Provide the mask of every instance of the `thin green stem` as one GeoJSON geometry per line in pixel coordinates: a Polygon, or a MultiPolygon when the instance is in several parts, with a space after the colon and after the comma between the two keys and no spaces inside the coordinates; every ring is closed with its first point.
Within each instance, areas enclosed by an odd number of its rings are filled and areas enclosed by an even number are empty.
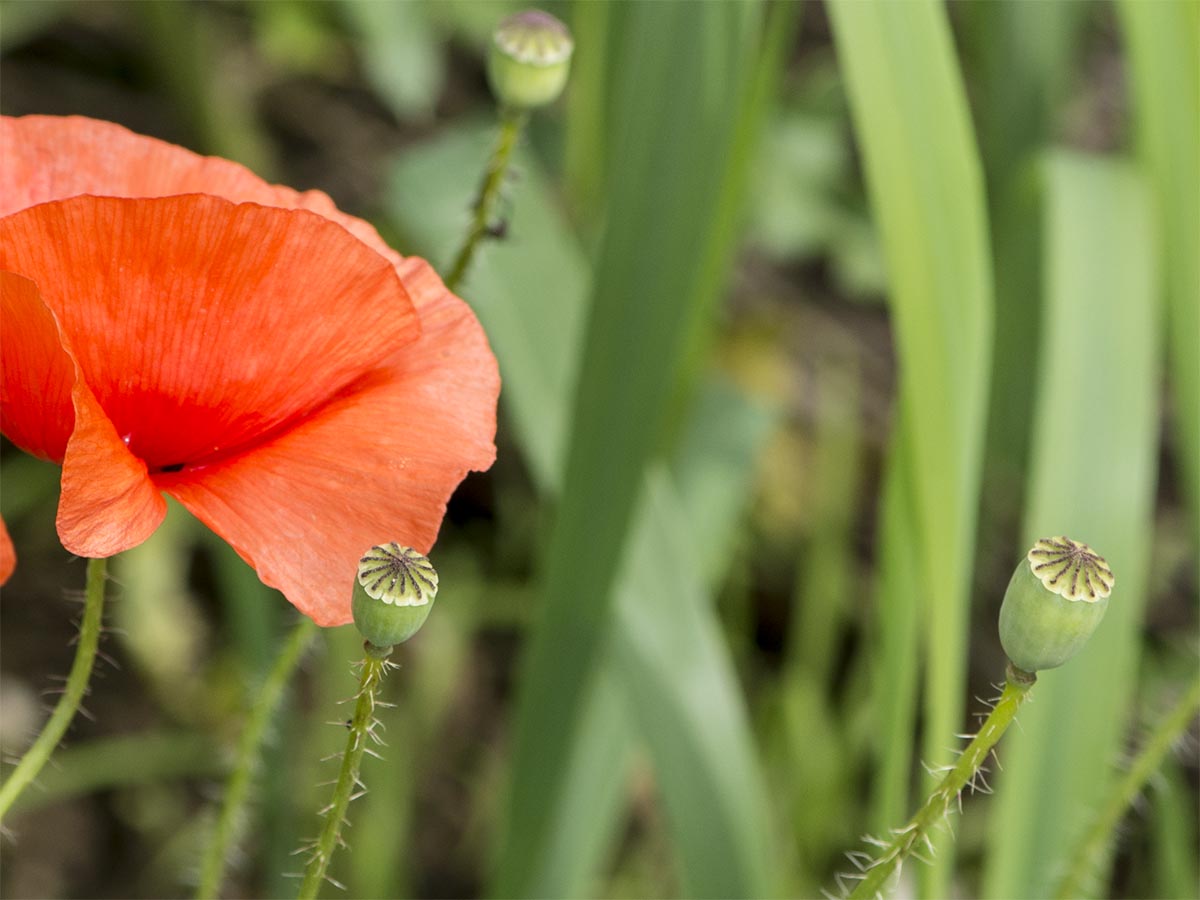
{"type": "Polygon", "coordinates": [[[55,757],[55,765],[43,771],[38,780],[38,790],[22,793],[13,806],[14,812],[28,812],[98,792],[122,787],[146,785],[182,778],[218,778],[229,774],[230,762],[209,735],[197,732],[148,730],[135,733],[96,738],[61,749],[55,757]]]}
{"type": "Polygon", "coordinates": [[[240,828],[250,788],[268,725],[279,706],[286,687],[296,667],[317,633],[317,627],[309,618],[302,618],[284,645],[259,692],[239,741],[234,766],[227,783],[221,809],[202,863],[200,877],[195,896],[199,899],[218,896],[223,879],[230,848],[240,828]]]}
{"type": "Polygon", "coordinates": [[[851,900],[863,900],[881,895],[884,885],[919,843],[929,844],[928,833],[932,826],[946,816],[953,801],[976,774],[991,750],[1012,722],[1018,709],[1036,680],[1036,676],[1017,669],[1010,664],[1002,695],[976,735],[963,752],[957,762],[917,812],[903,828],[894,831],[891,841],[884,846],[882,854],[865,866],[862,878],[850,895],[851,900]]]}
{"type": "Polygon", "coordinates": [[[523,127],[528,117],[526,112],[502,108],[498,138],[489,161],[474,205],[471,226],[445,280],[446,287],[453,292],[457,290],[479,246],[484,238],[493,233],[495,209],[500,198],[503,181],[523,127]]]}
{"type": "Polygon", "coordinates": [[[359,770],[368,739],[378,740],[373,731],[376,723],[374,712],[379,686],[388,668],[385,651],[379,651],[368,644],[367,651],[361,664],[360,684],[354,714],[349,724],[350,731],[332,801],[326,811],[323,828],[309,859],[298,894],[299,900],[314,900],[326,875],[327,868],[340,839],[340,832],[349,802],[357,795],[354,791],[361,788],[359,770]]]}
{"type": "Polygon", "coordinates": [[[1081,890],[1088,875],[1106,849],[1119,821],[1152,774],[1159,769],[1169,750],[1200,710],[1200,680],[1195,680],[1191,687],[1161,721],[1140,753],[1113,791],[1101,812],[1095,819],[1074,854],[1067,872],[1059,883],[1054,896],[1061,898],[1081,896],[1081,890]]]}
{"type": "Polygon", "coordinates": [[[86,693],[97,651],[101,630],[106,581],[106,559],[90,559],[87,567],[85,605],[75,657],[66,684],[64,692],[44,728],[0,789],[0,821],[4,817],[22,791],[37,777],[66,732],[86,693]]]}

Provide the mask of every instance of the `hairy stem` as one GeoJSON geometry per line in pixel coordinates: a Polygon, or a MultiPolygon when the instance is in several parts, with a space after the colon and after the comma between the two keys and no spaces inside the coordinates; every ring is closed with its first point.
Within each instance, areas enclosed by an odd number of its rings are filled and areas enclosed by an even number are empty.
{"type": "Polygon", "coordinates": [[[201,898],[218,897],[230,850],[242,820],[253,776],[267,729],[294,671],[317,632],[317,626],[306,617],[300,620],[277,657],[252,707],[239,741],[234,766],[227,783],[221,808],[201,866],[200,879],[194,896],[201,898]]]}
{"type": "Polygon", "coordinates": [[[373,730],[376,723],[374,712],[379,686],[387,669],[386,651],[379,651],[368,644],[367,651],[361,664],[360,683],[354,714],[349,724],[349,734],[331,804],[326,810],[323,828],[309,859],[298,894],[299,900],[312,900],[316,897],[335,849],[340,842],[340,834],[349,802],[356,796],[355,789],[361,790],[359,770],[368,739],[377,740],[373,730]]]}
{"type": "Polygon", "coordinates": [[[1093,822],[1072,858],[1067,872],[1059,883],[1054,896],[1060,898],[1080,896],[1087,876],[1108,845],[1122,816],[1154,772],[1158,770],[1172,745],[1187,728],[1200,709],[1200,679],[1197,679],[1161,721],[1140,753],[1111,794],[1103,809],[1093,822]]]}
{"type": "Polygon", "coordinates": [[[474,205],[471,226],[445,280],[446,287],[452,291],[457,291],[476,252],[483,239],[492,233],[494,215],[500,196],[505,174],[524,125],[528,117],[525,112],[502,109],[498,138],[489,161],[474,205]]]}
{"type": "Polygon", "coordinates": [[[62,696],[42,731],[0,789],[0,821],[4,817],[22,791],[37,777],[66,732],[78,709],[87,689],[97,651],[101,629],[106,583],[107,559],[90,559],[87,566],[85,606],[75,656],[62,696]]]}
{"type": "Polygon", "coordinates": [[[863,876],[850,895],[851,900],[863,900],[881,895],[884,885],[919,843],[929,843],[928,833],[932,826],[945,816],[954,800],[975,775],[991,750],[1012,722],[1018,709],[1036,680],[1036,676],[1015,668],[1010,663],[1001,697],[977,733],[949,772],[907,824],[894,832],[892,840],[884,846],[882,854],[864,866],[863,876]]]}

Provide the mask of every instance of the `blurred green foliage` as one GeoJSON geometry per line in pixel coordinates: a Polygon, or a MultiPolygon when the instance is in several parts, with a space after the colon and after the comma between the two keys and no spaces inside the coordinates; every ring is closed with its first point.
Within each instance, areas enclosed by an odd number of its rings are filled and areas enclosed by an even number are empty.
{"type": "MultiPolygon", "coordinates": [[[[904,870],[905,889],[923,895],[1044,896],[1118,776],[1124,749],[1196,674],[1197,582],[1197,229],[1200,17],[1190,0],[957,4],[602,3],[546,3],[573,28],[578,49],[567,97],[532,123],[501,202],[507,235],[485,246],[461,289],[487,330],[504,377],[497,465],[459,490],[433,554],[443,585],[437,610],[391,679],[384,760],[369,760],[335,876],[353,896],[812,896],[831,889],[859,835],[901,823],[922,787],[921,763],[942,764],[1004,668],[994,623],[1013,559],[1033,537],[1066,532],[1105,553],[1118,573],[1109,618],[1079,660],[1044,676],[999,753],[998,797],[966,797],[955,850],[904,870]]],[[[328,191],[343,209],[372,220],[399,250],[445,266],[463,233],[496,121],[482,69],[490,29],[519,4],[470,0],[7,1],[0,9],[0,112],[92,115],[247,164],[269,179],[328,191]]],[[[178,896],[195,875],[232,750],[293,614],[220,540],[175,508],[164,529],[117,562],[109,656],[67,747],[10,824],[20,843],[4,841],[0,891],[11,896],[178,896]]],[[[225,895],[286,897],[329,790],[360,640],[344,628],[324,634],[270,728],[225,895]]],[[[0,508],[18,546],[19,569],[3,591],[3,750],[13,753],[38,718],[37,694],[70,664],[73,605],[63,600],[83,579],[54,538],[57,469],[3,445],[0,508]]],[[[1091,875],[1094,896],[1197,896],[1195,753],[1168,760],[1146,816],[1127,819],[1091,875]]]]}

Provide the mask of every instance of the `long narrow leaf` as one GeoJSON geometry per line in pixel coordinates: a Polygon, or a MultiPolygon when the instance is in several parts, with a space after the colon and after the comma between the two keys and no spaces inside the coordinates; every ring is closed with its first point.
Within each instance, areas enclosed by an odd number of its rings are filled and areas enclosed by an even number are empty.
{"type": "Polygon", "coordinates": [[[710,232],[727,224],[716,219],[726,167],[746,45],[743,18],[750,6],[641,4],[628,8],[617,44],[622,50],[606,235],[597,266],[594,299],[585,339],[559,507],[546,555],[539,615],[523,661],[514,732],[513,767],[497,888],[502,895],[528,891],[528,864],[551,835],[547,812],[564,784],[582,707],[610,625],[612,589],[648,461],[660,440],[683,353],[721,280],[714,270],[710,232]]]}
{"type": "MultiPolygon", "coordinates": [[[[907,441],[916,528],[888,534],[906,544],[898,552],[914,556],[922,589],[925,656],[925,763],[936,766],[950,762],[949,737],[962,728],[970,573],[972,569],[991,337],[992,306],[990,260],[981,170],[944,7],[935,3],[835,2],[829,5],[840,65],[846,81],[858,144],[865,164],[872,205],[884,242],[901,375],[901,440],[907,441]]],[[[928,875],[927,894],[945,896],[953,854],[943,837],[928,875]]]]}
{"type": "MultiPolygon", "coordinates": [[[[767,890],[770,839],[763,786],[746,732],[746,717],[725,648],[715,639],[708,601],[690,571],[672,573],[668,560],[658,560],[646,571],[643,565],[623,567],[617,603],[632,610],[618,619],[617,628],[635,628],[646,637],[626,641],[625,655],[654,651],[656,630],[665,630],[691,648],[692,662],[684,669],[655,659],[616,668],[609,663],[597,682],[618,686],[647,671],[658,679],[651,690],[636,680],[617,694],[627,703],[652,702],[659,714],[635,712],[638,723],[659,728],[665,720],[683,724],[673,738],[692,747],[678,775],[663,785],[668,807],[695,814],[670,815],[685,881],[699,892],[756,895],[767,890]],[[663,582],[679,589],[692,611],[680,617],[658,587],[663,582]],[[692,669],[710,673],[705,683],[719,686],[698,696],[692,669]],[[718,868],[710,851],[713,839],[727,847],[718,868]],[[729,722],[743,723],[730,733],[729,722]]],[[[467,290],[499,356],[504,383],[503,403],[535,480],[547,497],[556,494],[589,277],[580,254],[531,157],[523,156],[518,163],[520,196],[514,202],[509,232],[520,253],[502,246],[487,249],[469,278],[467,290]]],[[[552,821],[550,841],[524,850],[530,857],[526,892],[556,897],[595,894],[596,865],[608,848],[616,813],[611,802],[633,734],[626,716],[611,703],[612,688],[596,686],[578,714],[582,721],[562,790],[545,809],[552,821]]],[[[406,155],[394,173],[396,222],[415,245],[436,260],[449,255],[468,201],[459,172],[477,169],[487,154],[486,138],[477,130],[455,133],[406,155]]],[[[664,518],[659,504],[652,525],[638,524],[638,532],[689,533],[692,525],[681,512],[664,518]]],[[[657,771],[675,766],[672,746],[663,738],[647,735],[657,771]]],[[[740,439],[753,441],[762,421],[717,404],[712,413],[746,423],[740,439]]],[[[676,475],[694,485],[689,473],[707,470],[710,464],[696,458],[676,475]]],[[[726,468],[720,477],[737,480],[726,468]]]]}
{"type": "Polygon", "coordinates": [[[1033,702],[1021,710],[1021,728],[1006,738],[982,893],[987,896],[1042,896],[1049,890],[1059,861],[1071,850],[1111,780],[1121,751],[1137,669],[1140,626],[1147,588],[1156,469],[1159,359],[1154,229],[1147,192],[1135,169],[1119,162],[1060,153],[1046,165],[1045,271],[1043,336],[1023,548],[1039,537],[1064,534],[1087,543],[1107,558],[1118,578],[1107,616],[1085,649],[1064,667],[1041,675],[1033,702]]]}
{"type": "Polygon", "coordinates": [[[1176,450],[1192,523],[1194,548],[1200,543],[1200,274],[1200,5],[1176,0],[1144,3],[1125,0],[1118,6],[1128,46],[1139,154],[1152,180],[1163,247],[1163,270],[1169,338],[1168,351],[1178,446],[1176,450]]]}
{"type": "Polygon", "coordinates": [[[684,895],[696,897],[763,897],[771,890],[770,849],[765,788],[757,767],[747,719],[731,663],[699,574],[703,567],[682,526],[687,518],[664,471],[651,472],[617,598],[618,627],[613,636],[614,662],[623,675],[627,697],[653,756],[680,857],[684,895]]]}

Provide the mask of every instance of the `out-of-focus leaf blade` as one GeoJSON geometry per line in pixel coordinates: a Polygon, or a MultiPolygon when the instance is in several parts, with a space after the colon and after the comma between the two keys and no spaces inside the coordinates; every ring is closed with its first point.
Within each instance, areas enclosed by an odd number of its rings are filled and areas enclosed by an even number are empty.
{"type": "MultiPolygon", "coordinates": [[[[693,584],[696,572],[645,571],[626,562],[617,592],[619,610],[627,603],[634,611],[619,615],[617,630],[633,626],[649,634],[637,642],[625,637],[625,659],[666,639],[653,637],[656,630],[667,630],[689,646],[693,663],[681,669],[651,659],[627,668],[606,662],[597,684],[588,695],[564,786],[546,809],[553,822],[549,841],[521,850],[531,855],[526,892],[568,897],[595,893],[596,867],[609,847],[619,808],[612,805],[614,786],[620,784],[621,759],[634,740],[627,714],[611,701],[653,703],[656,713],[634,711],[639,727],[661,714],[685,729],[668,740],[660,734],[647,735],[657,771],[676,766],[674,740],[691,744],[687,765],[662,785],[681,854],[683,879],[699,893],[759,894],[767,890],[768,829],[765,796],[733,671],[715,629],[703,591],[683,594],[696,610],[681,617],[673,604],[642,585],[693,584]],[[693,665],[712,673],[703,684],[726,682],[701,699],[689,674],[693,665]],[[665,681],[627,686],[634,670],[665,681]],[[713,866],[712,840],[725,844],[723,867],[713,866]],[[730,722],[742,722],[742,733],[726,734],[730,722]]],[[[508,245],[486,247],[463,288],[486,327],[500,362],[504,385],[502,400],[539,488],[549,497],[556,493],[589,282],[583,258],[534,161],[525,154],[518,160],[519,188],[511,206],[508,245]]],[[[454,134],[407,154],[396,169],[389,207],[394,222],[413,244],[401,249],[426,253],[435,261],[448,258],[465,224],[470,185],[461,173],[481,170],[488,142],[477,129],[454,134]]],[[[736,440],[726,441],[719,477],[735,482],[766,425],[761,412],[738,411],[727,392],[700,407],[747,424],[736,440]]],[[[711,425],[697,427],[679,455],[686,461],[675,476],[690,487],[711,472],[711,425]]],[[[723,533],[725,527],[711,517],[708,525],[656,514],[652,526],[644,522],[636,528],[688,534],[693,523],[705,534],[723,533]]]]}
{"type": "MultiPolygon", "coordinates": [[[[951,735],[961,730],[969,600],[988,380],[992,314],[990,258],[981,168],[944,7],[935,3],[834,2],[828,6],[874,212],[883,238],[901,374],[900,429],[907,447],[917,529],[890,532],[906,542],[900,552],[919,560],[926,673],[924,761],[936,767],[953,761],[948,748],[951,735]]],[[[926,893],[945,896],[954,853],[943,837],[927,874],[926,893]]]]}
{"type": "Polygon", "coordinates": [[[1074,63],[1092,6],[1073,0],[1042,0],[1036,3],[979,3],[964,5],[964,66],[973,63],[974,109],[980,137],[980,151],[987,176],[992,220],[995,284],[995,329],[985,476],[987,523],[981,533],[986,541],[991,535],[987,525],[996,524],[1005,532],[1018,524],[1029,440],[1030,405],[1037,371],[1025,349],[1036,337],[1040,313],[1040,236],[1036,227],[1038,211],[1033,164],[1053,135],[1063,101],[1068,96],[1076,74],[1074,63]]]}
{"type": "MultiPolygon", "coordinates": [[[[524,655],[513,737],[513,765],[496,888],[501,895],[523,894],[530,890],[528,867],[550,835],[549,809],[565,783],[573,744],[580,730],[580,713],[613,617],[611,599],[621,558],[629,538],[644,472],[664,435],[681,368],[723,281],[728,249],[713,240],[730,229],[727,183],[743,74],[749,61],[748,20],[757,5],[636,4],[628,9],[615,42],[623,62],[618,66],[606,230],[596,269],[592,309],[585,334],[561,492],[545,558],[540,611],[524,655]]],[[[737,893],[755,890],[747,881],[737,893]]]]}
{"type": "Polygon", "coordinates": [[[1181,469],[1192,526],[1193,548],[1200,544],[1200,5],[1182,0],[1143,3],[1124,0],[1118,6],[1128,49],[1139,151],[1154,188],[1162,248],[1170,372],[1178,448],[1176,455],[1181,469]]]}
{"type": "Polygon", "coordinates": [[[737,528],[754,472],[754,462],[770,430],[778,421],[778,413],[764,403],[751,401],[735,385],[723,380],[713,380],[703,387],[671,465],[671,474],[683,520],[687,523],[689,542],[699,563],[699,573],[704,584],[715,585],[728,569],[737,546],[737,528]]]}
{"type": "Polygon", "coordinates": [[[1107,558],[1118,580],[1104,621],[1082,652],[1061,668],[1040,675],[1035,701],[1022,709],[1021,726],[1005,737],[982,893],[987,896],[1042,896],[1049,890],[1060,859],[1071,850],[1090,816],[1092,804],[1104,795],[1121,752],[1138,665],[1142,613],[1146,597],[1156,471],[1159,359],[1159,313],[1153,220],[1145,186],[1132,167],[1115,161],[1058,153],[1049,160],[1046,173],[1044,321],[1022,548],[1040,537],[1064,534],[1087,543],[1107,558]]]}
{"type": "MultiPolygon", "coordinates": [[[[579,343],[587,312],[591,275],[583,252],[574,239],[538,165],[528,152],[518,152],[514,167],[518,196],[510,205],[507,242],[484,247],[468,273],[462,290],[480,319],[498,357],[502,379],[501,400],[538,487],[551,491],[559,481],[578,362],[579,343]]],[[[494,126],[477,124],[451,133],[404,156],[395,169],[388,204],[389,216],[414,247],[400,249],[425,254],[437,267],[449,262],[469,221],[468,210],[474,178],[485,163],[494,126]]]]}
{"type": "Polygon", "coordinates": [[[627,701],[651,750],[680,859],[684,895],[700,897],[765,896],[772,885],[766,795],[735,673],[699,574],[703,570],[685,528],[686,514],[665,472],[651,472],[618,587],[612,662],[621,673],[627,701]]]}
{"type": "Polygon", "coordinates": [[[431,115],[444,79],[438,36],[429,19],[424,2],[379,2],[375,0],[343,0],[344,16],[354,32],[363,57],[366,73],[375,89],[396,115],[402,118],[424,118],[431,115]]]}

